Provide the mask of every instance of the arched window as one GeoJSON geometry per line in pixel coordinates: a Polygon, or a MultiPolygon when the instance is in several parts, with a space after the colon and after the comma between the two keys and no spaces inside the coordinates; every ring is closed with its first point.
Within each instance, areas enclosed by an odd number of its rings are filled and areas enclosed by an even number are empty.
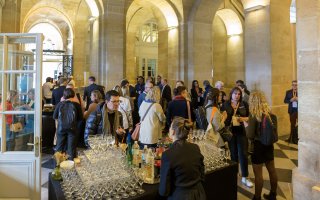
{"type": "Polygon", "coordinates": [[[145,24],[141,27],[140,34],[140,38],[142,42],[151,43],[157,43],[158,39],[158,27],[156,23],[152,22],[149,22],[145,24]]]}

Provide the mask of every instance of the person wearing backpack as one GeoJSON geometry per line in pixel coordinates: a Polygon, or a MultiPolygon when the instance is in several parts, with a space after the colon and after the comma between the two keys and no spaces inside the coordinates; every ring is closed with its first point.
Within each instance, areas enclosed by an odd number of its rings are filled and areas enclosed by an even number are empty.
{"type": "Polygon", "coordinates": [[[64,101],[59,102],[55,108],[53,116],[54,119],[58,120],[57,133],[57,142],[56,151],[63,151],[61,152],[67,151],[70,160],[76,157],[76,153],[77,129],[77,123],[83,119],[83,115],[81,107],[79,103],[74,102],[69,99],[75,98],[75,92],[70,88],[66,88],[63,93],[64,101]]]}
{"type": "Polygon", "coordinates": [[[277,182],[277,176],[275,168],[274,157],[274,149],[273,144],[278,140],[277,131],[277,120],[276,116],[271,113],[264,94],[259,91],[250,94],[249,103],[249,107],[250,113],[249,117],[248,122],[245,122],[246,132],[248,139],[252,141],[254,145],[251,157],[253,169],[255,177],[255,194],[252,200],[260,200],[263,186],[263,179],[262,170],[263,164],[265,164],[269,174],[270,180],[271,190],[269,194],[263,194],[264,198],[270,200],[276,200],[277,182]]]}

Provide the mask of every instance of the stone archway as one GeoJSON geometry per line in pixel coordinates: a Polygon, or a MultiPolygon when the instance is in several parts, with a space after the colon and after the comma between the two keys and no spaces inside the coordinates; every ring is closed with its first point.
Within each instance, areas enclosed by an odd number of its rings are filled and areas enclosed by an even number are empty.
{"type": "Polygon", "coordinates": [[[212,61],[213,65],[213,80],[216,81],[220,80],[224,82],[226,88],[230,88],[234,87],[235,81],[240,79],[244,80],[245,75],[244,60],[243,34],[242,22],[237,14],[232,9],[228,8],[218,10],[215,17],[213,21],[213,36],[212,34],[213,39],[212,43],[213,55],[212,61]]]}
{"type": "Polygon", "coordinates": [[[191,85],[191,81],[195,79],[199,80],[199,81],[207,79],[208,80],[212,80],[211,72],[213,67],[212,58],[213,53],[212,48],[212,25],[214,17],[223,0],[211,1],[213,0],[197,0],[194,4],[189,18],[188,25],[189,32],[188,39],[188,60],[189,60],[187,73],[188,81],[188,85],[191,85]]]}
{"type": "Polygon", "coordinates": [[[168,78],[172,82],[179,77],[179,37],[178,24],[179,24],[177,16],[174,10],[169,3],[163,0],[149,0],[145,1],[141,0],[134,0],[130,5],[127,11],[126,20],[126,76],[129,80],[133,81],[137,74],[134,58],[134,48],[135,38],[135,34],[139,26],[140,26],[147,21],[153,18],[157,21],[159,29],[158,54],[158,74],[168,78]]]}
{"type": "MultiPolygon", "coordinates": [[[[78,86],[82,86],[84,77],[83,72],[86,71],[98,71],[98,58],[88,56],[93,52],[98,52],[98,42],[96,42],[99,35],[93,33],[99,33],[99,28],[96,32],[89,19],[91,15],[95,17],[101,13],[101,9],[94,0],[80,1],[82,0],[70,2],[62,0],[59,4],[55,4],[51,1],[39,1],[33,4],[28,1],[22,0],[21,6],[24,8],[21,13],[21,20],[22,18],[21,28],[24,33],[34,25],[41,22],[48,23],[48,22],[58,28],[62,35],[64,45],[64,49],[68,55],[73,55],[73,73],[78,86]],[[95,10],[89,7],[90,2],[95,6],[95,10]]],[[[97,21],[95,24],[100,25],[97,21]]]]}

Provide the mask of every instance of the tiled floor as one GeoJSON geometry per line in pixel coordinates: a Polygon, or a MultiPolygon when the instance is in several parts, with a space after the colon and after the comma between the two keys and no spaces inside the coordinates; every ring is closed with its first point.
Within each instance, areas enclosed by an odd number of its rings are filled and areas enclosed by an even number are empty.
{"type": "MultiPolygon", "coordinates": [[[[283,199],[292,200],[292,169],[298,166],[298,161],[298,149],[297,145],[289,144],[283,140],[287,138],[287,136],[282,136],[279,140],[274,146],[275,150],[275,163],[279,182],[278,183],[278,194],[277,199],[280,200],[285,200],[283,199]]],[[[42,189],[41,200],[48,200],[48,175],[52,170],[52,164],[50,161],[52,155],[48,154],[42,154],[42,161],[43,165],[42,170],[42,189]]],[[[241,182],[239,176],[238,185],[238,200],[247,200],[252,199],[254,192],[254,188],[248,188],[244,186],[241,182]]],[[[268,193],[270,189],[269,178],[267,171],[265,167],[263,167],[264,187],[262,193],[268,193]]],[[[254,176],[251,164],[249,164],[249,176],[253,183],[254,181],[254,176]]]]}
{"type": "MultiPolygon", "coordinates": [[[[298,146],[294,144],[289,144],[284,141],[288,136],[279,137],[279,141],[274,145],[275,152],[275,165],[278,177],[278,189],[277,194],[278,192],[277,200],[281,200],[285,199],[290,200],[292,199],[292,169],[298,167],[298,146]]],[[[238,200],[248,200],[253,198],[254,192],[254,188],[248,188],[241,184],[241,181],[238,181],[238,200]]],[[[265,166],[263,167],[264,187],[262,193],[269,193],[270,187],[269,178],[267,170],[265,166]]],[[[251,163],[249,166],[249,174],[250,178],[254,183],[254,176],[251,163]]]]}

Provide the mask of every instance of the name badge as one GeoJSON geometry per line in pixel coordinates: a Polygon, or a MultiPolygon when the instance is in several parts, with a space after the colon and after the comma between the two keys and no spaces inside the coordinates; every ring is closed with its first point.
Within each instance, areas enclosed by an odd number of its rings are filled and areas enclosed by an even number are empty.
{"type": "Polygon", "coordinates": [[[292,106],[293,108],[297,108],[298,107],[298,103],[299,102],[296,101],[292,102],[292,106]]]}

